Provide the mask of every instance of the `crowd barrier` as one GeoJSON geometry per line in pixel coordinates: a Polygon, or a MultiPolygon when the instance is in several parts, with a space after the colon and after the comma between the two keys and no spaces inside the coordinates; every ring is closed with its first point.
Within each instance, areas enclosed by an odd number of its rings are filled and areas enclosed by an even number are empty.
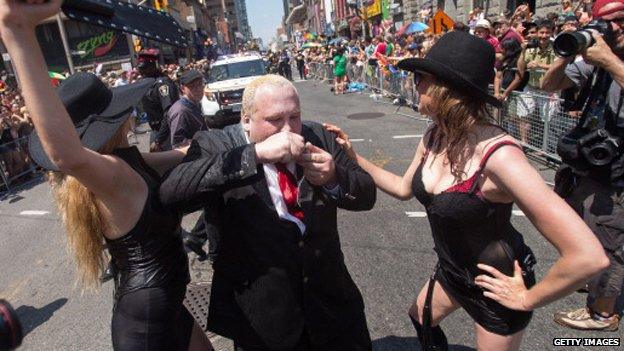
{"type": "MultiPolygon", "coordinates": [[[[556,152],[557,143],[562,136],[576,125],[578,118],[570,115],[562,110],[563,102],[557,95],[535,90],[530,90],[526,92],[512,92],[500,109],[491,109],[490,111],[499,124],[520,142],[531,156],[547,163],[560,163],[560,158],[556,152]]],[[[419,114],[399,112],[400,107],[405,106],[410,107],[416,112],[418,103],[418,94],[414,85],[413,74],[405,71],[375,67],[365,64],[348,64],[347,69],[348,81],[362,84],[374,100],[380,102],[389,102],[388,98],[398,107],[396,113],[419,119],[424,119],[419,114]]],[[[321,63],[309,62],[308,66],[309,74],[313,77],[332,84],[333,78],[333,65],[328,63],[321,63]]]]}
{"type": "Polygon", "coordinates": [[[1,181],[0,186],[0,191],[10,194],[14,185],[18,179],[23,178],[36,172],[36,168],[30,160],[28,156],[28,137],[23,137],[4,144],[0,144],[0,177],[1,181]],[[11,168],[20,166],[19,170],[11,168]]]}

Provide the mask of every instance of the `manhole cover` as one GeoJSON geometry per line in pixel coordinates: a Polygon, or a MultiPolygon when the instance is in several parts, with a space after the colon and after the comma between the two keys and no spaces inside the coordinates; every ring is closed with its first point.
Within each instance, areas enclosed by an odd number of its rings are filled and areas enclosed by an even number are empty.
{"type": "MultiPolygon", "coordinates": [[[[206,329],[208,310],[210,298],[211,283],[203,282],[197,283],[190,283],[187,287],[186,297],[183,303],[203,330],[205,331],[206,329]]],[[[213,333],[207,333],[208,337],[212,337],[213,333]]]]}
{"type": "Polygon", "coordinates": [[[379,118],[384,116],[385,114],[384,113],[376,112],[365,112],[363,113],[359,113],[348,115],[347,118],[353,120],[363,120],[379,118]]]}

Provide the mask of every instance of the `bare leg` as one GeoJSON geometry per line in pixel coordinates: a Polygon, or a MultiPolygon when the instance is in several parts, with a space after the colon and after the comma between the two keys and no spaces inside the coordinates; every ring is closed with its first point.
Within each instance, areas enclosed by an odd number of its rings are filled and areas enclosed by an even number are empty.
{"type": "Polygon", "coordinates": [[[482,351],[515,351],[519,350],[524,332],[524,329],[514,334],[505,336],[492,333],[488,331],[478,324],[475,323],[477,350],[482,351]]]}
{"type": "MultiPolygon", "coordinates": [[[[458,303],[453,300],[443,289],[441,285],[436,281],[434,286],[433,295],[431,303],[431,325],[432,327],[436,326],[447,316],[460,307],[458,303]]],[[[413,303],[409,311],[409,315],[420,323],[422,324],[423,320],[422,316],[426,298],[429,282],[427,282],[420,292],[417,298],[413,303]]]]}
{"type": "Polygon", "coordinates": [[[191,351],[212,351],[213,349],[210,341],[195,320],[194,323],[188,350],[191,351]]]}

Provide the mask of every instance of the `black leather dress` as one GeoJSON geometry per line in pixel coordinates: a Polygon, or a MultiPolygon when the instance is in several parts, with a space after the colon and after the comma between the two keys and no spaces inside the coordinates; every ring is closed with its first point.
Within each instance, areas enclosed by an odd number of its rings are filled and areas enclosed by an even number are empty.
{"type": "Polygon", "coordinates": [[[146,164],[137,148],[132,147],[115,150],[114,155],[124,160],[144,179],[148,187],[148,195],[141,215],[137,223],[126,235],[114,240],[106,240],[114,264],[117,272],[112,327],[113,346],[115,350],[187,350],[193,324],[193,318],[182,303],[186,292],[186,287],[190,280],[187,256],[183,248],[180,232],[181,215],[161,204],[158,195],[160,176],[146,164]]]}

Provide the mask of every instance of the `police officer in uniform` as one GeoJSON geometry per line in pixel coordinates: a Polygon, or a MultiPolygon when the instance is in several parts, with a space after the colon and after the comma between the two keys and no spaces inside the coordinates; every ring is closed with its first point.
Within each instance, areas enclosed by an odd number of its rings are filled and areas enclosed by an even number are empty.
{"type": "Polygon", "coordinates": [[[163,74],[158,66],[159,51],[155,49],[147,49],[139,53],[137,58],[139,71],[144,78],[153,78],[156,80],[153,86],[142,99],[141,105],[148,118],[148,122],[152,130],[152,142],[151,151],[158,151],[162,143],[168,136],[168,128],[161,128],[166,122],[165,116],[169,109],[179,98],[179,91],[176,85],[170,78],[163,74]],[[161,129],[166,129],[161,133],[161,129]]]}

